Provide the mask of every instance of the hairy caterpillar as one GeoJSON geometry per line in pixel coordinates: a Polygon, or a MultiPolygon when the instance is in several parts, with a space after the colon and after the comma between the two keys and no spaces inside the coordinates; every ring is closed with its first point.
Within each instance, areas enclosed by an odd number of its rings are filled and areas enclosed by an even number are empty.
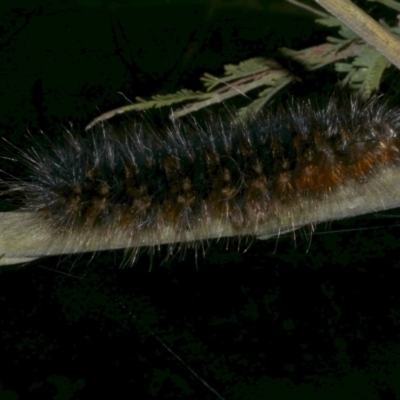
{"type": "MultiPolygon", "coordinates": [[[[36,237],[49,243],[45,254],[99,250],[98,242],[107,243],[106,248],[156,246],[165,243],[192,243],[215,237],[251,235],[269,237],[305,224],[398,206],[397,184],[400,141],[400,109],[391,109],[378,97],[365,102],[356,97],[334,97],[324,106],[317,106],[306,100],[297,101],[288,108],[273,113],[265,110],[243,122],[235,123],[236,116],[234,112],[228,118],[214,117],[202,124],[192,120],[188,123],[175,122],[161,133],[145,124],[137,124],[117,133],[110,125],[104,125],[85,135],[75,136],[69,132],[46,152],[32,149],[23,154],[23,161],[30,169],[30,180],[10,182],[7,192],[13,196],[21,211],[33,216],[36,237]]],[[[24,254],[28,257],[39,256],[32,250],[24,254]]]]}

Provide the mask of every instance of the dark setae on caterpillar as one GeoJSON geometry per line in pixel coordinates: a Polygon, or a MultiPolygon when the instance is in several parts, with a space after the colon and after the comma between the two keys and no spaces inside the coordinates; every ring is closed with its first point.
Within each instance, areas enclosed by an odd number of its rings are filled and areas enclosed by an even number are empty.
{"type": "Polygon", "coordinates": [[[231,113],[227,118],[215,117],[201,124],[192,119],[187,123],[176,121],[162,132],[157,132],[148,124],[138,123],[118,133],[106,123],[79,137],[67,132],[63,140],[52,145],[50,150],[32,149],[23,154],[23,161],[30,168],[30,180],[9,182],[8,193],[13,195],[21,210],[34,213],[41,222],[50,228],[54,235],[80,236],[79,243],[86,243],[93,230],[100,236],[112,239],[116,233],[129,239],[126,246],[157,245],[164,243],[188,242],[222,236],[262,234],[262,227],[274,218],[282,220],[286,217],[293,219],[293,229],[297,226],[293,207],[318,207],[319,203],[328,201],[342,188],[352,190],[378,178],[381,171],[396,167],[399,161],[400,135],[400,113],[398,109],[391,109],[379,98],[363,101],[355,97],[333,97],[324,107],[316,106],[305,100],[293,102],[287,109],[280,108],[276,113],[265,110],[243,122],[236,123],[236,113],[231,113]]]}

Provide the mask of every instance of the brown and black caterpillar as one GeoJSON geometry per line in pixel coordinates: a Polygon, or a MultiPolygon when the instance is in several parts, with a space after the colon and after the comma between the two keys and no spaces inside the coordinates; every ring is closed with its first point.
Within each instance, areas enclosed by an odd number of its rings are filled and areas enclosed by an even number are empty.
{"type": "MultiPolygon", "coordinates": [[[[215,237],[251,235],[258,236],[274,236],[265,228],[274,221],[281,225],[275,234],[318,220],[297,218],[296,214],[319,211],[320,205],[331,210],[341,206],[342,196],[371,198],[371,210],[393,207],[390,194],[381,196],[382,188],[390,192],[394,186],[380,176],[389,173],[391,179],[400,159],[400,109],[390,108],[378,97],[364,102],[357,97],[334,97],[323,107],[306,100],[294,101],[289,107],[273,113],[265,110],[237,124],[234,111],[226,118],[218,116],[202,123],[192,120],[187,123],[177,121],[158,133],[148,124],[139,123],[118,133],[109,125],[103,125],[84,135],[76,136],[69,132],[46,152],[33,149],[23,153],[22,161],[30,168],[29,180],[9,182],[7,192],[13,196],[21,211],[31,214],[55,236],[71,238],[76,242],[74,251],[90,251],[93,247],[93,235],[111,242],[117,237],[123,238],[123,247],[157,246],[163,243],[193,243],[215,237]]],[[[327,214],[325,220],[336,217],[327,214]]]]}

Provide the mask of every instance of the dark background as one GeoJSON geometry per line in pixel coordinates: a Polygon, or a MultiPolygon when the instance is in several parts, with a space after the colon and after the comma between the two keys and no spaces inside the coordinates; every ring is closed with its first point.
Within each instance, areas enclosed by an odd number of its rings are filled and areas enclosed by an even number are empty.
{"type": "MultiPolygon", "coordinates": [[[[102,395],[110,398],[217,399],[217,395],[202,383],[201,378],[225,399],[394,399],[400,397],[400,295],[399,230],[395,211],[378,216],[372,215],[323,226],[311,239],[307,230],[266,242],[212,242],[204,255],[189,250],[184,256],[164,261],[166,249],[152,257],[144,252],[132,267],[127,262],[123,251],[38,260],[27,266],[0,268],[0,399],[92,399],[102,395]],[[199,375],[194,376],[184,363],[199,375]]],[[[181,88],[201,89],[199,78],[205,71],[221,75],[225,63],[235,63],[253,56],[275,57],[280,45],[298,49],[322,42],[323,30],[313,31],[312,19],[283,2],[251,1],[246,2],[188,1],[132,1],[108,2],[80,1],[3,2],[0,17],[0,132],[4,138],[23,150],[41,130],[50,137],[59,137],[65,127],[79,130],[100,113],[127,104],[126,98],[172,92],[181,88]]],[[[313,73],[291,90],[311,93],[326,71],[313,73]]],[[[1,169],[17,176],[24,173],[16,163],[3,159],[1,169]]],[[[0,148],[0,156],[9,157],[14,150],[5,141],[0,148]]]]}

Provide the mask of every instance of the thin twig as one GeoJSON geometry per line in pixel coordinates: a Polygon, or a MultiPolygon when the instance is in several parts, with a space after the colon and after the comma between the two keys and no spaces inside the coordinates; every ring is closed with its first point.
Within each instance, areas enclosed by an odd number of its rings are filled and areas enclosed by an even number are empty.
{"type": "Polygon", "coordinates": [[[314,0],[345,24],[390,61],[393,64],[400,69],[400,42],[392,33],[388,31],[363,11],[348,0],[314,0]]]}

